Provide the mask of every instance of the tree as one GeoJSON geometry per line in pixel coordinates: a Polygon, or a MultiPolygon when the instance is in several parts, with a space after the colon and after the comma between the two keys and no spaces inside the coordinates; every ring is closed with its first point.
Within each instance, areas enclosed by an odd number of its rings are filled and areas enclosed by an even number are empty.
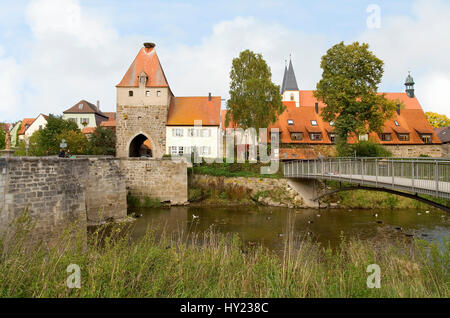
{"type": "Polygon", "coordinates": [[[3,128],[4,124],[2,123],[0,123],[0,150],[4,149],[5,147],[5,136],[6,134],[3,128]]]}
{"type": "Polygon", "coordinates": [[[320,114],[324,120],[329,122],[333,121],[337,138],[338,147],[346,145],[348,137],[352,134],[365,134],[373,131],[380,132],[386,120],[392,117],[397,105],[400,101],[387,100],[384,95],[377,92],[383,73],[383,61],[377,58],[369,49],[368,44],[355,42],[346,46],[342,41],[328,50],[321,60],[321,66],[323,70],[322,79],[318,82],[314,96],[327,105],[320,114]]]}
{"type": "Polygon", "coordinates": [[[115,132],[111,129],[106,127],[97,127],[91,136],[88,143],[89,153],[93,155],[115,155],[116,136],[115,132]]]}
{"type": "Polygon", "coordinates": [[[70,131],[75,131],[80,132],[80,131],[76,123],[72,121],[62,119],[62,117],[50,114],[47,120],[47,124],[45,128],[41,130],[41,135],[39,139],[39,146],[46,150],[46,155],[54,155],[58,154],[63,133],[70,131]]]}
{"type": "Polygon", "coordinates": [[[435,128],[443,127],[447,127],[450,126],[450,119],[445,115],[432,112],[426,112],[425,114],[427,119],[431,125],[435,128]]]}
{"type": "Polygon", "coordinates": [[[87,154],[88,152],[88,141],[85,135],[79,130],[66,130],[57,136],[57,140],[60,140],[65,139],[65,140],[67,144],[67,150],[69,150],[71,154],[76,155],[83,154],[87,154]]]}
{"type": "Polygon", "coordinates": [[[228,110],[226,116],[226,126],[231,120],[240,127],[246,129],[251,127],[257,130],[260,128],[267,128],[270,124],[275,122],[280,114],[285,110],[285,106],[282,104],[279,86],[274,84],[271,79],[272,75],[270,69],[261,54],[256,54],[250,50],[246,50],[241,52],[238,58],[234,58],[232,62],[232,68],[230,74],[230,98],[227,103],[228,110]]]}

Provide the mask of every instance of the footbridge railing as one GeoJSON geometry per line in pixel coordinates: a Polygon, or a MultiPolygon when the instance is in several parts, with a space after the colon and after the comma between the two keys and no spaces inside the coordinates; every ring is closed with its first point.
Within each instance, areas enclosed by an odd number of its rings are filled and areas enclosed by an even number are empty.
{"type": "Polygon", "coordinates": [[[388,188],[411,192],[425,194],[450,199],[450,159],[412,158],[328,158],[330,159],[306,160],[302,160],[286,162],[283,168],[285,177],[292,178],[326,179],[371,186],[388,188]]]}

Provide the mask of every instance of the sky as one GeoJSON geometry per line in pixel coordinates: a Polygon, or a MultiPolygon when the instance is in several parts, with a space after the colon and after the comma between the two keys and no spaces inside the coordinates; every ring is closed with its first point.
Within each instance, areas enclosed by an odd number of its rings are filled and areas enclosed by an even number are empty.
{"type": "Polygon", "coordinates": [[[0,121],[16,121],[23,118],[35,117],[40,113],[60,114],[83,99],[95,103],[99,100],[102,111],[115,111],[116,99],[115,85],[118,84],[144,42],[156,42],[156,49],[170,86],[175,96],[205,96],[209,93],[228,99],[230,63],[242,50],[249,49],[262,54],[271,69],[273,82],[281,86],[285,61],[291,57],[300,90],[312,90],[321,77],[320,59],[332,45],[343,41],[347,44],[357,41],[368,43],[372,51],[385,62],[385,71],[379,91],[392,92],[403,92],[405,79],[409,70],[415,81],[416,94],[424,110],[450,115],[450,0],[381,1],[371,0],[312,1],[264,0],[256,1],[236,0],[219,1],[81,0],[0,0],[0,121]]]}

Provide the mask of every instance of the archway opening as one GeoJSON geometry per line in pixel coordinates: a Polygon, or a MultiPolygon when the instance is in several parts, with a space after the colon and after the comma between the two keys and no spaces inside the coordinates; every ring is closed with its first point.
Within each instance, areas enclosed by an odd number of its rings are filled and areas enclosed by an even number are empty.
{"type": "Polygon", "coordinates": [[[129,157],[153,157],[151,141],[144,135],[143,134],[139,134],[134,138],[130,144],[129,151],[129,157]]]}

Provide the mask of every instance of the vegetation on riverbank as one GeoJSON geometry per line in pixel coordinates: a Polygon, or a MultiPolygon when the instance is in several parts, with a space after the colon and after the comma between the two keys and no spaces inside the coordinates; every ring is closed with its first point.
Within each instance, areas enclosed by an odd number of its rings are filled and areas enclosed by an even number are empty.
{"type": "Polygon", "coordinates": [[[444,297],[449,298],[450,239],[441,247],[421,241],[408,242],[402,241],[373,243],[369,241],[342,240],[340,247],[335,250],[324,248],[308,240],[298,241],[286,236],[285,252],[281,256],[261,247],[248,247],[237,238],[210,233],[200,237],[189,237],[188,244],[182,235],[171,238],[167,235],[161,238],[149,233],[137,241],[131,241],[124,226],[117,225],[107,231],[99,229],[89,237],[87,247],[81,235],[76,239],[67,235],[57,240],[57,245],[52,247],[41,245],[25,252],[23,235],[14,239],[15,245],[10,247],[0,256],[0,297],[444,297]],[[369,264],[379,264],[381,271],[381,288],[369,289],[366,284],[369,275],[366,271],[369,264]],[[69,289],[66,284],[69,274],[66,267],[70,264],[77,264],[81,270],[81,288],[69,289]]]}
{"type": "Polygon", "coordinates": [[[142,198],[134,196],[133,196],[129,194],[127,196],[127,203],[128,207],[139,208],[156,208],[161,207],[161,200],[157,198],[150,197],[146,197],[142,198]]]}
{"type": "MultiPolygon", "coordinates": [[[[325,202],[333,202],[338,203],[339,206],[347,208],[363,208],[370,209],[374,208],[405,209],[428,210],[433,208],[433,207],[420,201],[388,193],[382,192],[363,190],[354,190],[350,191],[346,191],[340,192],[325,198],[325,202]]],[[[423,197],[443,205],[450,206],[450,200],[440,198],[436,198],[424,195],[420,195],[423,197]]],[[[326,186],[333,190],[339,188],[339,183],[334,181],[326,181],[326,186]]],[[[345,187],[346,183],[341,185],[345,187]]]]}
{"type": "Polygon", "coordinates": [[[269,166],[269,164],[264,164],[260,162],[256,163],[252,163],[248,162],[242,163],[209,163],[203,162],[198,164],[194,164],[194,166],[188,170],[188,173],[201,174],[216,176],[233,177],[247,177],[270,178],[283,178],[282,165],[280,161],[278,171],[274,174],[261,174],[261,167],[265,166],[269,166]]]}

